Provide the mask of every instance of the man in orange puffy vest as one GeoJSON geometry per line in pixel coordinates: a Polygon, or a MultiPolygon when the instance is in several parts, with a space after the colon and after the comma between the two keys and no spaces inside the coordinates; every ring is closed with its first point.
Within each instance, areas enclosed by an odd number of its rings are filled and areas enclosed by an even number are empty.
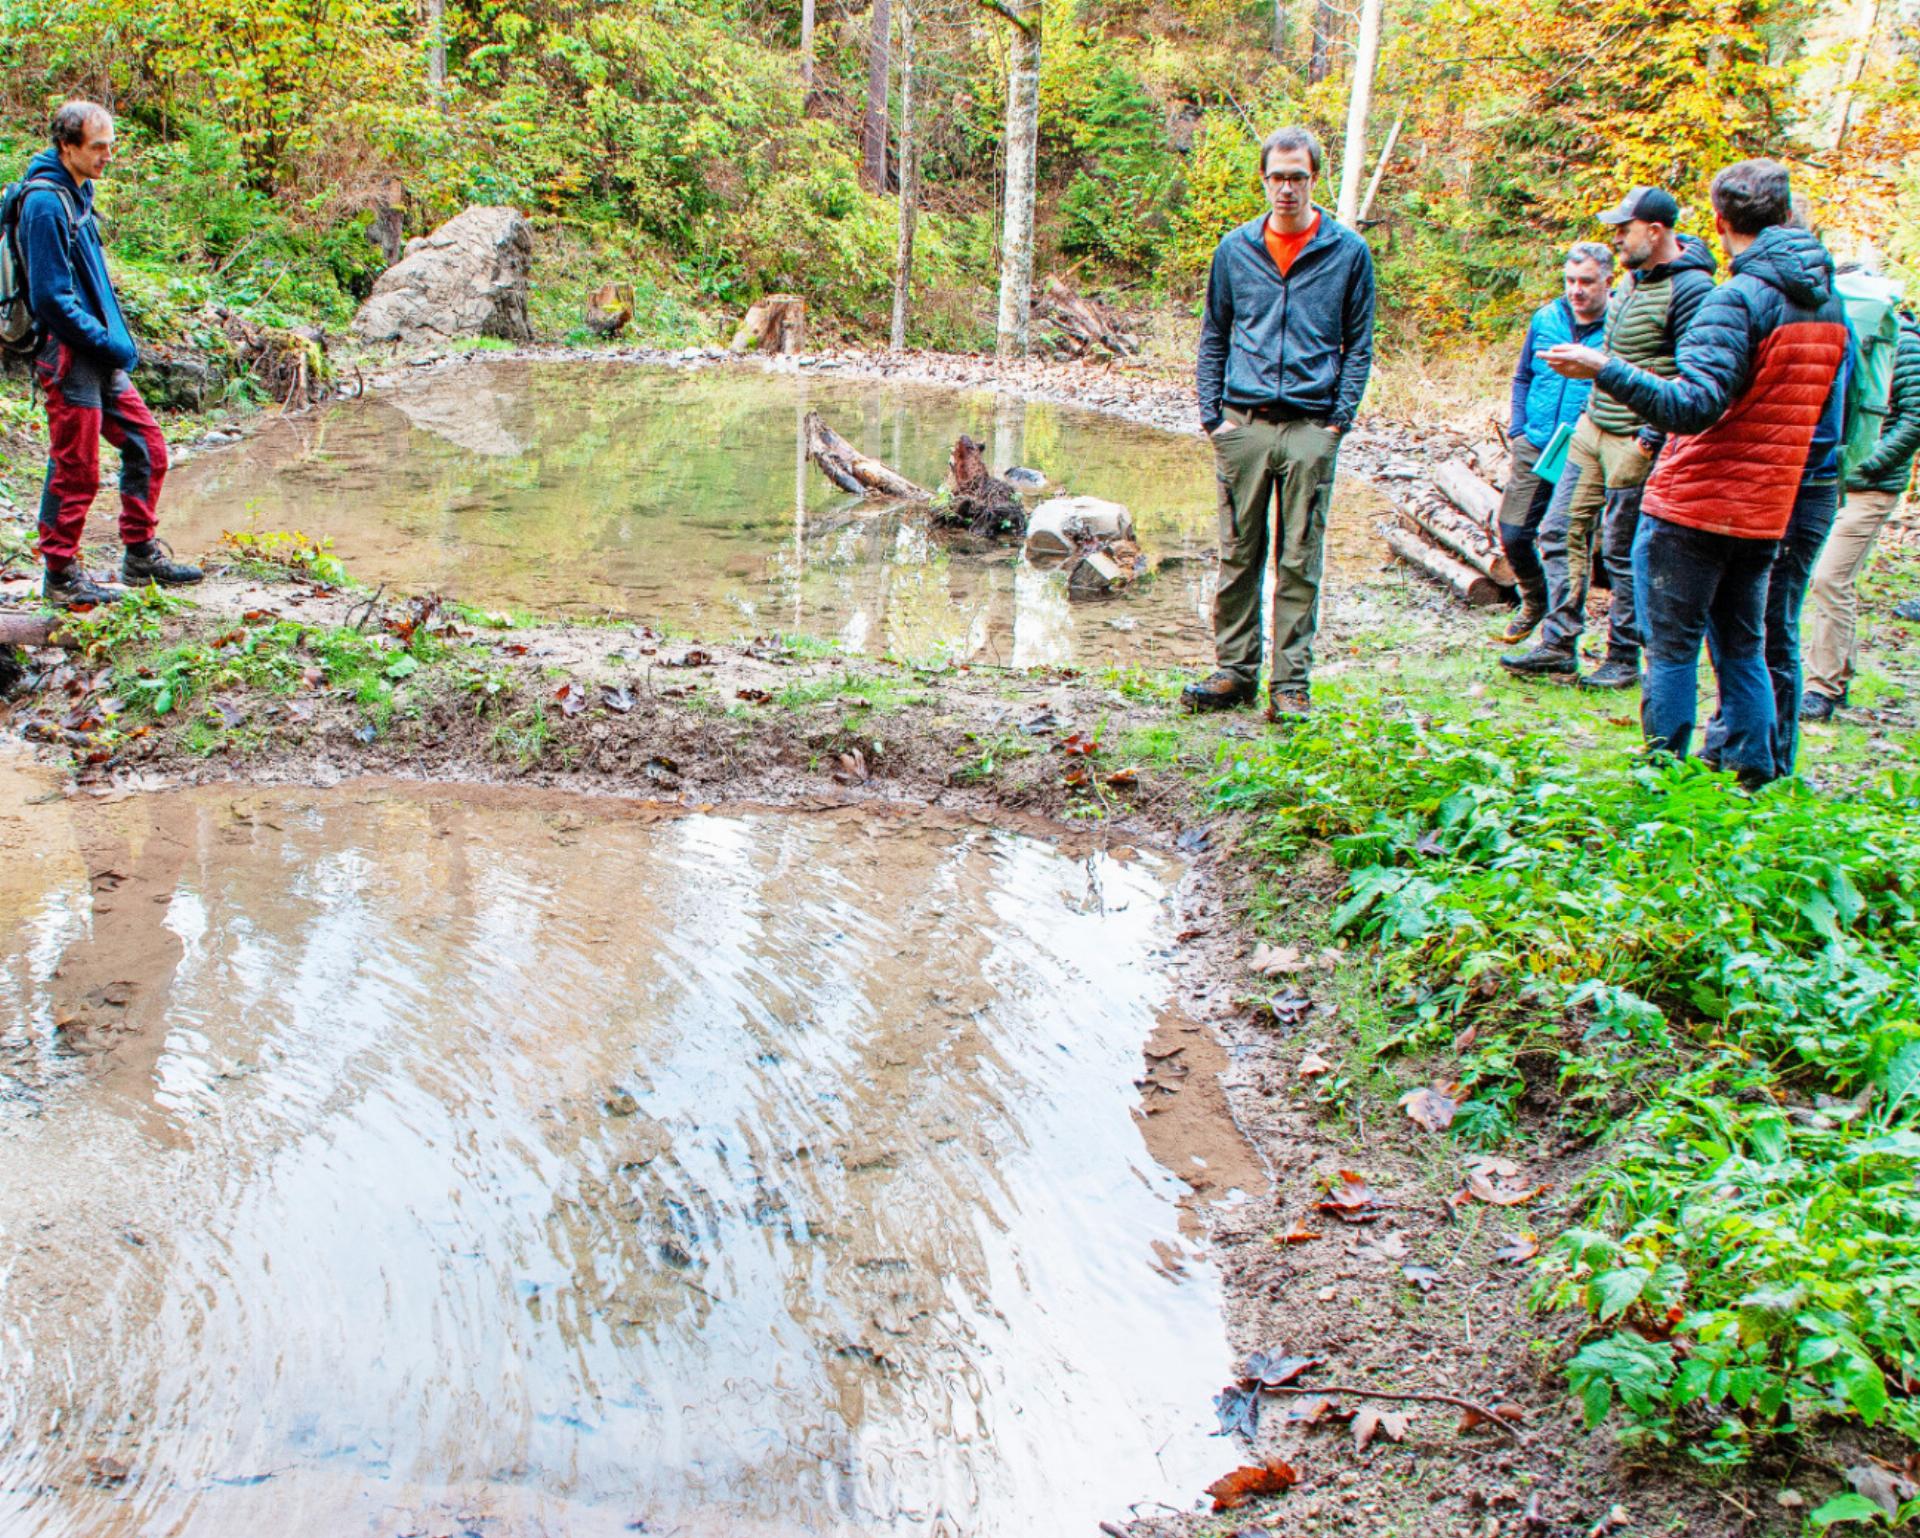
{"type": "Polygon", "coordinates": [[[1722,170],[1711,185],[1716,228],[1731,260],[1733,277],[1705,300],[1678,348],[1676,377],[1667,380],[1584,346],[1562,345],[1547,353],[1549,365],[1571,377],[1595,378],[1600,387],[1671,437],[1646,485],[1632,559],[1649,663],[1641,719],[1649,748],[1686,756],[1696,717],[1698,660],[1702,641],[1711,638],[1718,661],[1721,713],[1728,732],[1720,760],[1751,786],[1775,777],[1775,700],[1763,652],[1769,569],[1793,509],[1813,438],[1849,344],[1844,312],[1832,284],[1832,259],[1809,231],[1793,228],[1789,172],[1772,160],[1747,160],[1722,170]]]}

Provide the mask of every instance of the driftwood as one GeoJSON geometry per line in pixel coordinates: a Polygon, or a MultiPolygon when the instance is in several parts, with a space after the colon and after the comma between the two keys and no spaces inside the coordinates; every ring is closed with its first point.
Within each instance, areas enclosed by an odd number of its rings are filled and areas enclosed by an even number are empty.
{"type": "Polygon", "coordinates": [[[1414,531],[1402,526],[1389,526],[1385,532],[1386,541],[1395,554],[1447,587],[1459,598],[1474,607],[1492,606],[1503,602],[1501,586],[1490,577],[1461,562],[1449,553],[1425,541],[1414,531]]]}
{"type": "Polygon", "coordinates": [[[932,493],[902,476],[881,461],[861,453],[825,423],[817,411],[809,411],[804,420],[805,443],[809,458],[842,490],[869,498],[880,497],[923,503],[932,501],[932,493]]]}
{"type": "Polygon", "coordinates": [[[324,333],[317,328],[283,329],[257,326],[240,315],[222,310],[219,323],[240,359],[264,388],[280,405],[283,412],[311,407],[335,393],[335,375],[327,351],[324,333]]]}
{"type": "Polygon", "coordinates": [[[766,354],[798,353],[804,348],[806,307],[803,297],[790,294],[774,294],[755,302],[748,310],[730,344],[732,352],[756,351],[766,354]]]}
{"type": "Polygon", "coordinates": [[[42,615],[0,613],[0,647],[36,647],[46,645],[57,620],[42,615]]]}
{"type": "Polygon", "coordinates": [[[1498,540],[1488,535],[1486,530],[1452,507],[1431,500],[1405,509],[1402,516],[1465,563],[1506,587],[1516,586],[1515,572],[1498,540]]]}
{"type": "Polygon", "coordinates": [[[948,479],[949,499],[937,513],[937,521],[944,526],[964,528],[982,537],[1008,533],[1024,538],[1027,521],[1025,507],[1016,488],[1006,480],[993,476],[987,467],[982,445],[962,434],[957,440],[951,454],[948,479]]]}
{"type": "Polygon", "coordinates": [[[632,319],[635,307],[633,285],[625,283],[606,283],[589,295],[584,320],[588,329],[599,336],[610,337],[618,335],[632,319]]]}
{"type": "Polygon", "coordinates": [[[1435,469],[1433,482],[1445,496],[1483,529],[1491,532],[1497,524],[1501,495],[1459,460],[1449,460],[1435,469]]]}
{"type": "Polygon", "coordinates": [[[1040,306],[1041,318],[1060,330],[1069,352],[1079,357],[1092,350],[1102,351],[1114,357],[1131,357],[1139,351],[1138,339],[1121,330],[1117,319],[1108,307],[1071,291],[1056,275],[1048,279],[1045,302],[1040,306]]]}

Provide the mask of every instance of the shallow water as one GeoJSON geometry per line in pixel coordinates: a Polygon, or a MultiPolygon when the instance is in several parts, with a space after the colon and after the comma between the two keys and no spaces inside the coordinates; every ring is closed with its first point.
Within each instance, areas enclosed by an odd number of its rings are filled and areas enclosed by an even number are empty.
{"type": "Polygon", "coordinates": [[[614,364],[501,362],[410,381],[392,392],[276,423],[244,444],[188,462],[169,480],[164,531],[182,551],[206,551],[230,528],[294,529],[329,539],[355,575],[414,591],[435,589],[483,606],[552,612],[612,610],[713,638],[790,631],[836,640],[857,653],[973,657],[1021,666],[1132,659],[1165,664],[1209,657],[1215,514],[1213,461],[1204,442],[1082,411],[975,392],[724,370],[688,371],[614,364]],[[956,550],[927,535],[924,515],[870,517],[805,461],[800,427],[810,407],[860,447],[928,487],[940,484],[954,439],[964,431],[986,444],[994,467],[1037,466],[1066,491],[1121,500],[1132,510],[1144,547],[1169,563],[1147,589],[1120,600],[1069,605],[1062,577],[1026,567],[1011,548],[956,550]]]}
{"type": "Polygon", "coordinates": [[[1183,1507],[1221,1467],[1208,1402],[1228,1362],[1215,1276],[1180,1247],[1176,1181],[1148,1155],[1135,1111],[1143,1041],[1167,1016],[1168,866],[1069,856],[1011,833],[870,814],[657,816],[631,804],[358,786],[330,792],[176,793],[108,805],[21,805],[9,815],[46,855],[0,887],[0,1385],[0,1529],[11,1535],[508,1534],[1073,1533],[1156,1498],[1183,1507]]]}

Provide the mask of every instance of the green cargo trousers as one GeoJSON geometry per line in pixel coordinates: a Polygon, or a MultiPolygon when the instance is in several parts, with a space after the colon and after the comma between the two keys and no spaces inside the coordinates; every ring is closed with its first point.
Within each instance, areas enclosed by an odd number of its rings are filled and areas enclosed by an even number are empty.
{"type": "Polygon", "coordinates": [[[1229,405],[1223,423],[1212,435],[1219,492],[1220,568],[1214,607],[1217,665],[1248,685],[1256,684],[1262,662],[1264,577],[1270,551],[1276,568],[1271,690],[1306,689],[1311,668],[1327,522],[1340,435],[1310,418],[1271,422],[1229,405]]]}

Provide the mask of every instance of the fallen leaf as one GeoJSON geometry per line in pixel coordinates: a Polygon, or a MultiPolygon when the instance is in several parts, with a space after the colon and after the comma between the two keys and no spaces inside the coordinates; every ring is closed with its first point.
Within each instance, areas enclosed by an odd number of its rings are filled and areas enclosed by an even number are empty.
{"type": "MultiPolygon", "coordinates": [[[[1507,1422],[1518,1423],[1524,1419],[1524,1412],[1518,1405],[1502,1402],[1491,1407],[1494,1417],[1507,1422]]],[[[1463,1415],[1458,1430],[1463,1433],[1489,1422],[1490,1417],[1471,1407],[1463,1415]]]]}
{"type": "Polygon", "coordinates": [[[1891,1470],[1873,1465],[1859,1465],[1846,1468],[1845,1476],[1853,1491],[1882,1508],[1890,1519],[1897,1517],[1902,1503],[1912,1499],[1920,1492],[1913,1481],[1891,1470]]]}
{"type": "Polygon", "coordinates": [[[621,714],[629,713],[634,708],[635,698],[628,687],[622,686],[603,688],[601,702],[606,708],[621,714]]]}
{"type": "Polygon", "coordinates": [[[1374,1221],[1381,1215],[1377,1198],[1363,1176],[1351,1171],[1340,1171],[1340,1184],[1329,1190],[1327,1197],[1316,1205],[1318,1210],[1332,1215],[1345,1222],[1355,1224],[1374,1221]]]}
{"type": "Polygon", "coordinates": [[[1504,1182],[1497,1186],[1479,1171],[1470,1171],[1465,1178],[1465,1191],[1471,1197],[1490,1204],[1505,1207],[1523,1204],[1544,1193],[1547,1188],[1543,1185],[1504,1182]]]}
{"type": "Polygon", "coordinates": [[[1283,1493],[1297,1483],[1299,1476],[1296,1470],[1282,1459],[1276,1457],[1267,1459],[1263,1465],[1239,1467],[1208,1486],[1206,1492],[1213,1500],[1213,1510],[1217,1512],[1235,1509],[1258,1497],[1283,1493]]]}
{"type": "Polygon", "coordinates": [[[1304,970],[1308,963],[1303,959],[1299,950],[1294,946],[1278,947],[1263,942],[1257,945],[1249,960],[1249,966],[1255,972],[1264,976],[1272,976],[1304,970]]]}
{"type": "Polygon", "coordinates": [[[1493,1155],[1479,1155],[1467,1160],[1468,1167],[1492,1179],[1513,1177],[1520,1173],[1520,1166],[1512,1160],[1493,1155]]]}
{"type": "Polygon", "coordinates": [[[1242,1384],[1255,1384],[1264,1389],[1274,1389],[1286,1386],[1309,1371],[1324,1364],[1324,1359],[1275,1353],[1254,1352],[1246,1361],[1241,1378],[1242,1384]]]}
{"type": "Polygon", "coordinates": [[[1537,1256],[1539,1248],[1537,1237],[1530,1233],[1516,1235],[1508,1235],[1504,1244],[1494,1253],[1494,1259],[1508,1264],[1519,1265],[1537,1256]]]}
{"type": "Polygon", "coordinates": [[[1244,1435],[1250,1441],[1255,1440],[1262,1404],[1258,1388],[1248,1389],[1235,1384],[1220,1391],[1213,1400],[1219,1424],[1217,1435],[1244,1435]]]}
{"type": "Polygon", "coordinates": [[[1402,1275],[1425,1295],[1442,1279],[1440,1273],[1432,1267],[1418,1264],[1410,1264],[1402,1268],[1402,1275]]]}
{"type": "Polygon", "coordinates": [[[1303,1243],[1321,1238],[1322,1234],[1308,1228],[1304,1219],[1296,1219],[1291,1228],[1284,1232],[1273,1236],[1273,1243],[1280,1245],[1303,1243]]]}
{"type": "Polygon", "coordinates": [[[1448,1090],[1457,1090],[1458,1085],[1436,1085],[1412,1091],[1402,1097],[1399,1103],[1411,1120],[1427,1131],[1435,1133],[1446,1130],[1454,1119],[1458,1106],[1448,1090]]]}
{"type": "Polygon", "coordinates": [[[1125,789],[1136,787],[1138,778],[1137,768],[1129,767],[1116,770],[1105,777],[1105,782],[1110,788],[1125,789]]]}
{"type": "Polygon", "coordinates": [[[1363,1246],[1359,1252],[1364,1257],[1375,1260],[1396,1261],[1404,1259],[1407,1253],[1407,1244],[1404,1236],[1398,1233],[1388,1233],[1371,1244],[1363,1246]]]}
{"type": "Polygon", "coordinates": [[[1074,768],[1065,773],[1062,783],[1066,788],[1076,790],[1086,789],[1091,784],[1091,778],[1087,770],[1083,768],[1074,768]]]}
{"type": "Polygon", "coordinates": [[[555,691],[554,698],[560,704],[563,715],[570,717],[576,716],[584,711],[587,703],[583,692],[573,682],[564,683],[555,691]]]}
{"type": "Polygon", "coordinates": [[[678,659],[662,659],[659,666],[671,668],[692,668],[710,666],[714,659],[709,652],[699,649],[691,649],[678,659]]]}
{"type": "Polygon", "coordinates": [[[1410,1419],[1408,1413],[1383,1411],[1363,1406],[1355,1415],[1352,1425],[1356,1452],[1364,1452],[1377,1434],[1396,1442],[1404,1439],[1410,1419]]]}
{"type": "Polygon", "coordinates": [[[1271,1000],[1270,1008],[1275,1018],[1283,1024],[1296,1025],[1312,1010],[1312,1000],[1310,996],[1297,990],[1291,990],[1271,1000]]]}
{"type": "Polygon", "coordinates": [[[858,748],[837,755],[838,767],[832,778],[843,784],[866,783],[870,777],[866,759],[858,748]]]}
{"type": "Polygon", "coordinates": [[[1283,1417],[1286,1422],[1311,1426],[1326,1417],[1342,1418],[1343,1414],[1351,1419],[1351,1412],[1344,1412],[1329,1398],[1321,1395],[1292,1399],[1283,1417]]]}
{"type": "Polygon", "coordinates": [[[1333,1071],[1335,1065],[1316,1052],[1309,1050],[1303,1057],[1296,1071],[1300,1078],[1309,1080],[1333,1071]]]}
{"type": "Polygon", "coordinates": [[[1085,757],[1097,754],[1099,750],[1099,741],[1097,737],[1090,737],[1083,733],[1075,732],[1062,741],[1060,745],[1062,751],[1071,756],[1085,757]]]}

